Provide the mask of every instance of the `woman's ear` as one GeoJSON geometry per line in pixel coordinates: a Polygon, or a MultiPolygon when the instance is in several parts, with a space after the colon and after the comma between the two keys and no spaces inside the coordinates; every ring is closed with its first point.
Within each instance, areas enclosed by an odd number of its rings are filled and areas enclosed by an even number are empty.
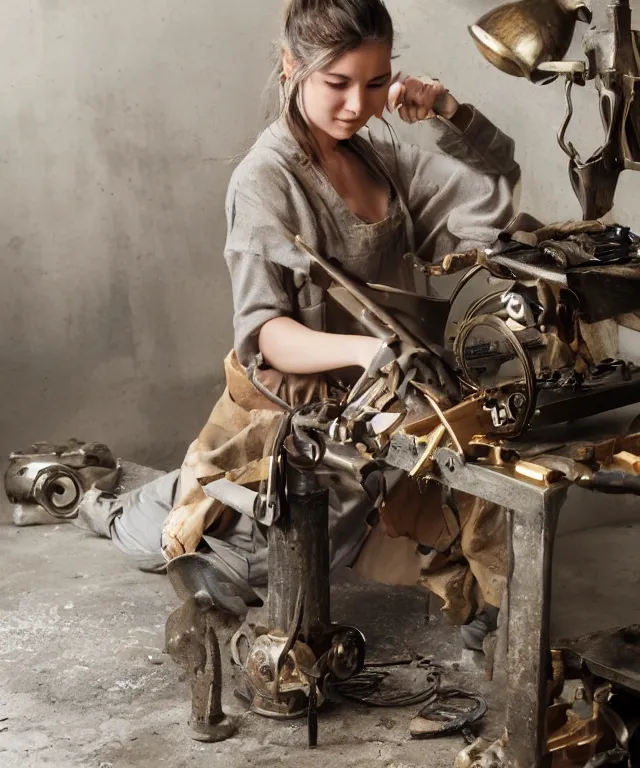
{"type": "Polygon", "coordinates": [[[296,62],[291,52],[288,48],[284,47],[281,50],[282,64],[282,68],[283,74],[286,79],[290,78],[294,71],[296,66],[296,62]]]}

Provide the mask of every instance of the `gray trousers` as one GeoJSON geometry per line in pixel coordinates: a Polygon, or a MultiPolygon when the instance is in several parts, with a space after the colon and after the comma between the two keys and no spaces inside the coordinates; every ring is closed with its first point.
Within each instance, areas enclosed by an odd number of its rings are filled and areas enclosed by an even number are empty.
{"type": "Polygon", "coordinates": [[[165,520],[172,508],[178,492],[180,469],[165,474],[139,487],[116,496],[93,489],[86,493],[79,509],[78,522],[81,527],[87,527],[100,535],[111,539],[115,546],[122,552],[133,559],[139,568],[146,571],[162,571],[166,566],[166,561],[162,554],[161,537],[165,520]]]}
{"type": "MultiPolygon", "coordinates": [[[[138,568],[145,571],[162,572],[166,567],[166,561],[162,553],[162,532],[166,518],[180,494],[179,482],[180,470],[175,470],[118,496],[91,490],[84,496],[79,515],[80,522],[101,535],[110,538],[118,549],[132,559],[138,568]]],[[[267,584],[267,543],[265,531],[250,518],[238,513],[232,524],[223,534],[203,535],[203,553],[240,588],[246,588],[248,597],[252,591],[260,596],[267,584]]],[[[332,568],[353,564],[368,534],[368,528],[365,521],[372,505],[355,479],[319,468],[319,480],[329,486],[329,528],[332,568]]]]}

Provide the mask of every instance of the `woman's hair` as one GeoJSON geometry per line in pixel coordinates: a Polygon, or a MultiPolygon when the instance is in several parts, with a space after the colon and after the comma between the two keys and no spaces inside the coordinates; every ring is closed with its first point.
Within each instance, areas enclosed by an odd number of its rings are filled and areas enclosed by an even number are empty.
{"type": "Polygon", "coordinates": [[[281,55],[275,73],[280,84],[280,114],[285,116],[289,127],[310,162],[317,159],[315,142],[302,114],[301,101],[301,86],[310,74],[328,66],[337,59],[367,42],[386,43],[392,50],[394,39],[393,23],[383,0],[286,0],[284,14],[281,44],[282,49],[289,51],[297,64],[290,78],[284,81],[281,55]]]}

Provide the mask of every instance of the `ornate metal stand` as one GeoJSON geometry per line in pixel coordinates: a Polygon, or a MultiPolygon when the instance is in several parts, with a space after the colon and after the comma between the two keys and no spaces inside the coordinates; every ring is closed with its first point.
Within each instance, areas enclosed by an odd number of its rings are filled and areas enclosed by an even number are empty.
{"type": "Polygon", "coordinates": [[[279,512],[268,533],[269,551],[268,632],[255,640],[244,663],[245,677],[253,695],[252,710],[260,714],[274,718],[288,718],[308,714],[310,747],[317,745],[317,707],[322,704],[324,683],[327,679],[344,680],[360,672],[364,664],[365,644],[363,636],[355,628],[332,625],[330,615],[329,511],[329,490],[319,484],[315,468],[325,452],[320,438],[296,428],[293,416],[294,428],[281,455],[273,459],[280,462],[280,478],[286,480],[279,493],[279,512]]]}

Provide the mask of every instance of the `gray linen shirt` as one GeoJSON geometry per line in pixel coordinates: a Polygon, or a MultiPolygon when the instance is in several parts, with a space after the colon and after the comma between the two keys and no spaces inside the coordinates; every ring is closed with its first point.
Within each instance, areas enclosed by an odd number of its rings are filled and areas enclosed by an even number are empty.
{"type": "Polygon", "coordinates": [[[490,244],[512,217],[512,189],[519,176],[513,142],[472,106],[465,105],[469,120],[464,132],[439,118],[438,153],[395,140],[388,129],[381,139],[361,134],[350,139],[348,146],[389,183],[391,194],[388,217],[382,222],[368,225],[351,212],[318,166],[305,162],[299,146],[281,118],[264,131],[232,175],[226,200],[227,234],[225,257],[231,276],[234,306],[234,346],[240,362],[246,367],[258,351],[258,334],[264,322],[279,316],[291,316],[315,330],[340,331],[326,326],[322,288],[310,280],[310,258],[291,242],[297,234],[327,258],[337,259],[346,271],[361,280],[407,287],[405,253],[410,251],[427,261],[436,261],[448,253],[490,244]]]}

